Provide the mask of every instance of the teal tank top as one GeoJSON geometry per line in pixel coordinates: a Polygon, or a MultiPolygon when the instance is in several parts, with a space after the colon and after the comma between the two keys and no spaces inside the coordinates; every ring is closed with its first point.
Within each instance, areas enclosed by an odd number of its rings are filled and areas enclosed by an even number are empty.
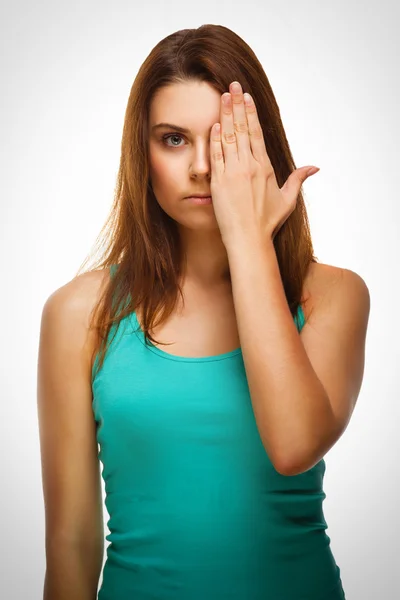
{"type": "MultiPolygon", "coordinates": [[[[100,371],[93,377],[98,355],[92,369],[93,412],[97,427],[97,438],[106,496],[105,503],[109,515],[106,556],[97,600],[319,600],[341,600],[345,598],[340,573],[331,550],[322,504],[326,496],[323,490],[324,459],[305,473],[285,477],[275,470],[261,441],[254,417],[241,348],[219,355],[197,358],[188,358],[170,354],[153,345],[147,346],[135,312],[122,320],[100,371]]],[[[301,305],[294,319],[299,332],[305,322],[301,305]]]]}

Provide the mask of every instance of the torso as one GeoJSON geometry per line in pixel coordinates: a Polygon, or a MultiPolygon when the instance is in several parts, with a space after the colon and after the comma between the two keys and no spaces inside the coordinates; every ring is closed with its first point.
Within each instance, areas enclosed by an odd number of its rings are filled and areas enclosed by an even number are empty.
{"type": "MultiPolygon", "coordinates": [[[[232,293],[230,284],[225,284],[214,291],[204,290],[189,284],[184,284],[183,289],[185,300],[185,307],[181,305],[180,298],[178,307],[168,318],[164,323],[152,330],[152,335],[159,343],[153,345],[171,354],[188,357],[200,357],[211,356],[226,353],[238,348],[240,344],[232,293]]],[[[341,268],[319,263],[311,263],[304,285],[305,296],[307,300],[303,306],[304,315],[307,320],[313,309],[327,292],[330,286],[342,272],[341,268]]],[[[140,311],[136,311],[136,315],[140,324],[142,324],[140,311]]],[[[102,271],[97,271],[99,277],[109,277],[102,271]]]]}

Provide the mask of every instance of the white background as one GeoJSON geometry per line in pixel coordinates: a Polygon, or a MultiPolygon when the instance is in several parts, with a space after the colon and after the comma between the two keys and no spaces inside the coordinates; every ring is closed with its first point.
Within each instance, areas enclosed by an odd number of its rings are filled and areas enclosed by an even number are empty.
{"type": "Polygon", "coordinates": [[[124,115],[130,88],[140,65],[158,41],[174,31],[207,23],[226,25],[248,42],[264,66],[280,107],[282,119],[297,167],[314,163],[322,169],[304,185],[316,254],[320,262],[348,268],[363,276],[372,295],[364,381],[353,417],[343,436],[326,456],[324,511],[334,557],[340,567],[347,600],[395,600],[400,598],[399,432],[399,257],[399,128],[399,4],[394,1],[276,2],[117,2],[24,2],[3,3],[0,10],[1,112],[1,198],[0,233],[2,264],[1,456],[1,597],[8,600],[41,599],[45,569],[44,520],[36,397],[37,358],[41,310],[46,299],[53,291],[73,278],[89,252],[110,210],[118,165],[124,115]]]}

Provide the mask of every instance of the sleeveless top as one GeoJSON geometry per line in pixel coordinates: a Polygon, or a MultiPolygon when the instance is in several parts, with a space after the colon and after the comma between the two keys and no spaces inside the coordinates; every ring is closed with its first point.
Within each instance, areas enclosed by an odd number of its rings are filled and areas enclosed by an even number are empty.
{"type": "MultiPolygon", "coordinates": [[[[100,371],[93,377],[98,355],[92,369],[93,411],[106,496],[105,503],[109,515],[106,556],[98,600],[317,600],[341,600],[345,598],[338,566],[332,553],[323,510],[325,461],[321,460],[310,470],[295,476],[284,476],[275,470],[260,439],[252,407],[241,347],[220,355],[192,358],[170,354],[152,344],[148,347],[134,311],[122,320],[100,371]]],[[[294,320],[300,332],[304,324],[304,314],[300,305],[294,320]]]]}

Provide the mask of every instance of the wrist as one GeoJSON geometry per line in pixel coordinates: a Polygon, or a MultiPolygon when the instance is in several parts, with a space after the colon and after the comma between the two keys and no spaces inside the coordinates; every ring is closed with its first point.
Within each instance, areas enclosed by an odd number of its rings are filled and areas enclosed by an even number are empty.
{"type": "Polygon", "coordinates": [[[244,231],[242,230],[234,235],[230,235],[229,238],[223,238],[223,242],[226,248],[228,254],[232,254],[239,253],[253,249],[257,251],[261,249],[266,252],[275,252],[275,249],[272,237],[259,231],[244,231]]]}

